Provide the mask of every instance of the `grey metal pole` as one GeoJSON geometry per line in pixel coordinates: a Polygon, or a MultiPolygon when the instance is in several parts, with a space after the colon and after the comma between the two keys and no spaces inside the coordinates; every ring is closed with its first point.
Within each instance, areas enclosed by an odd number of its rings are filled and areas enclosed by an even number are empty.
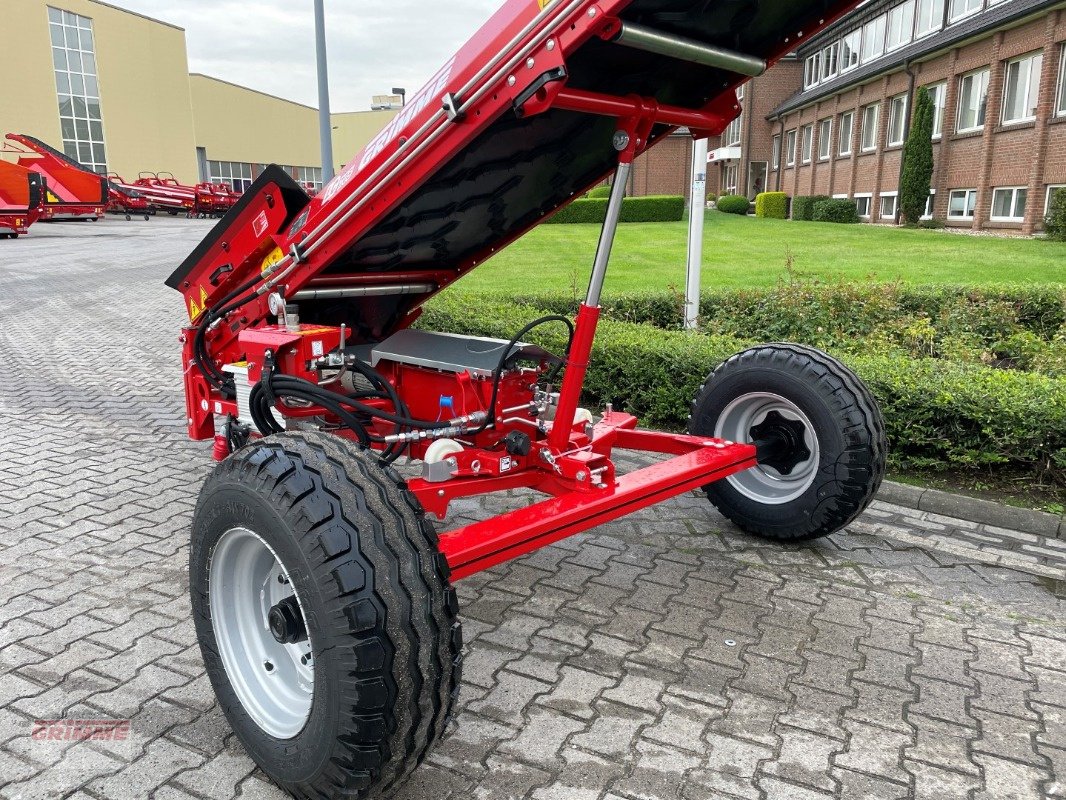
{"type": "Polygon", "coordinates": [[[622,203],[631,167],[630,162],[618,163],[613,179],[605,217],[597,247],[585,305],[592,307],[598,306],[614,239],[620,216],[622,203]]]}
{"type": "Polygon", "coordinates": [[[334,165],[332,141],[332,131],[330,105],[325,29],[324,0],[315,0],[314,4],[318,84],[320,141],[323,185],[334,177],[334,165]]]}

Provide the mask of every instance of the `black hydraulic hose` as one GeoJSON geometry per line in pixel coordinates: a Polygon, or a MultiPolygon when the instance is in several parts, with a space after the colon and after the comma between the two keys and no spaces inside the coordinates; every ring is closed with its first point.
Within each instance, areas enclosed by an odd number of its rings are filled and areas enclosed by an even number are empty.
{"type": "Polygon", "coordinates": [[[511,338],[505,347],[493,375],[493,383],[486,419],[476,428],[465,433],[469,436],[479,434],[495,421],[495,410],[500,382],[505,365],[511,354],[511,350],[525,335],[538,326],[551,322],[561,322],[568,328],[568,340],[563,359],[568,358],[575,332],[573,322],[567,317],[560,315],[546,315],[530,322],[511,338]]]}

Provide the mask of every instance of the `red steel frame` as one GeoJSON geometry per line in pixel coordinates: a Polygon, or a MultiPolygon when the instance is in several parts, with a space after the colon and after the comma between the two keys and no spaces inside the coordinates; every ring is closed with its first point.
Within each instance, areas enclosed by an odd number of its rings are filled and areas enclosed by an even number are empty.
{"type": "Polygon", "coordinates": [[[33,137],[9,132],[5,139],[16,144],[4,144],[4,149],[9,152],[17,153],[19,165],[43,175],[46,180],[45,198],[42,204],[40,218],[46,221],[60,219],[98,219],[104,215],[108,201],[108,193],[103,176],[87,170],[33,137]]]}
{"type": "MultiPolygon", "coordinates": [[[[566,63],[566,56],[592,37],[610,38],[619,28],[618,16],[630,0],[556,0],[547,4],[510,0],[379,136],[313,199],[293,225],[286,226],[280,186],[269,184],[250,193],[222,224],[225,233],[196,252],[197,263],[171,285],[183,292],[192,323],[183,334],[189,436],[202,440],[216,435],[216,456],[224,456],[229,448],[225,437],[214,429],[215,414],[236,414],[236,404],[210,387],[194,365],[193,342],[201,315],[250,277],[261,278],[255,296],[228,315],[229,322],[208,327],[208,344],[219,365],[246,358],[254,381],[270,353],[290,352],[289,362],[279,362],[279,372],[290,373],[310,333],[327,351],[338,342],[336,328],[292,331],[266,324],[269,292],[283,287],[288,298],[305,289],[429,280],[438,292],[525,231],[517,231],[453,268],[328,276],[319,274],[412,191],[463,148],[489,121],[510,110],[520,97],[524,116],[555,108],[616,118],[619,169],[624,171],[650,144],[654,125],[687,126],[697,136],[720,133],[740,110],[731,86],[699,109],[679,108],[636,96],[620,97],[568,88],[562,80],[536,84],[535,77],[566,63]]],[[[754,445],[637,429],[635,417],[608,409],[600,422],[588,429],[574,422],[599,317],[598,299],[602,268],[579,311],[554,419],[515,470],[481,470],[479,460],[499,464],[499,454],[488,450],[483,437],[458,456],[454,478],[439,483],[417,478],[407,483],[426,511],[443,518],[452,499],[502,490],[528,487],[550,496],[542,502],[441,533],[440,546],[456,578],[461,578],[557,540],[756,465],[754,445]],[[616,447],[672,457],[618,477],[610,456],[616,447]]],[[[390,377],[402,392],[420,370],[401,367],[390,377]]],[[[605,269],[613,232],[606,224],[596,261],[605,269]]],[[[840,2],[808,34],[844,13],[854,2],[840,2]]],[[[783,35],[771,62],[795,48],[794,36],[783,35]]],[[[497,437],[510,429],[503,418],[504,400],[494,410],[497,437]]],[[[417,305],[397,327],[406,327],[418,317],[417,305]]],[[[413,455],[423,455],[425,445],[410,445],[413,455]]]]}

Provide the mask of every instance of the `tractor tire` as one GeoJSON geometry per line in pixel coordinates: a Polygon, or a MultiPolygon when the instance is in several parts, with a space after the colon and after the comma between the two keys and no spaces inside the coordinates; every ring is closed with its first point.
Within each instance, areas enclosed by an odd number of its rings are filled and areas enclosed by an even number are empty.
{"type": "Polygon", "coordinates": [[[457,619],[458,603],[433,529],[399,475],[370,452],[329,434],[283,433],[244,447],[216,466],[202,489],[194,515],[190,559],[190,586],[195,625],[207,671],[223,712],[250,756],[280,787],[297,797],[371,797],[400,784],[442,735],[455,708],[461,671],[461,628],[457,619]]]}
{"type": "Polygon", "coordinates": [[[689,433],[748,443],[762,440],[774,445],[760,450],[760,464],[703,487],[717,510],[746,532],[781,541],[800,541],[828,535],[846,526],[869,505],[884,476],[887,447],[884,424],[877,402],[862,381],[837,360],[816,349],[796,344],[774,343],[743,350],[720,365],[709,376],[692,404],[689,433]]]}

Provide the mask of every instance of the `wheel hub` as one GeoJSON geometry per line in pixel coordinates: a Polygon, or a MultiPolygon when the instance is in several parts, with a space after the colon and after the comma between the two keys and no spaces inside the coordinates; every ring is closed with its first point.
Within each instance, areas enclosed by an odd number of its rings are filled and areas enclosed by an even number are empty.
{"type": "Polygon", "coordinates": [[[777,409],[772,409],[766,415],[763,421],[749,429],[750,440],[757,446],[757,458],[760,464],[771,467],[783,475],[790,475],[798,465],[809,460],[811,456],[811,451],[804,441],[806,428],[803,422],[797,419],[786,419],[777,409]]]}
{"type": "Polygon", "coordinates": [[[307,640],[307,635],[302,616],[294,595],[285,598],[272,607],[268,613],[268,623],[270,631],[276,641],[282,644],[294,644],[307,640]]]}

